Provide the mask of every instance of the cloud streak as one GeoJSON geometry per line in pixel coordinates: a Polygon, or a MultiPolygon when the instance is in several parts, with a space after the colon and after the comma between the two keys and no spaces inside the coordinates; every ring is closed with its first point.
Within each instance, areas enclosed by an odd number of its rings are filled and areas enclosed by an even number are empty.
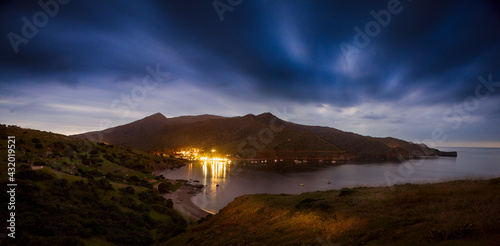
{"type": "MultiPolygon", "coordinates": [[[[294,111],[293,120],[303,123],[325,125],[377,136],[395,136],[409,140],[425,134],[442,123],[442,113],[475,92],[478,75],[500,77],[500,34],[495,28],[500,25],[499,5],[493,1],[441,1],[430,8],[424,2],[400,1],[404,8],[358,55],[346,58],[339,46],[343,42],[351,43],[356,34],[354,27],[362,27],[374,18],[369,12],[387,9],[387,3],[367,1],[363,4],[347,2],[315,1],[245,1],[221,22],[211,3],[189,0],[180,2],[148,1],[120,1],[105,3],[97,1],[71,2],[61,7],[58,14],[27,44],[19,47],[19,53],[15,53],[7,38],[0,40],[0,87],[0,115],[4,122],[70,134],[96,128],[100,118],[112,116],[114,126],[158,111],[170,116],[209,113],[230,116],[271,111],[285,107],[294,111]],[[110,113],[110,103],[140,83],[145,74],[144,67],[157,64],[171,73],[170,79],[152,93],[124,120],[110,113]]],[[[500,131],[494,127],[500,115],[494,104],[499,101],[499,93],[493,93],[470,118],[469,126],[461,128],[449,138],[456,142],[500,141],[500,131]],[[474,134],[474,126],[489,130],[488,134],[474,134]]],[[[40,7],[35,3],[23,4],[7,0],[0,8],[0,33],[21,32],[23,16],[32,16],[40,7]]]]}

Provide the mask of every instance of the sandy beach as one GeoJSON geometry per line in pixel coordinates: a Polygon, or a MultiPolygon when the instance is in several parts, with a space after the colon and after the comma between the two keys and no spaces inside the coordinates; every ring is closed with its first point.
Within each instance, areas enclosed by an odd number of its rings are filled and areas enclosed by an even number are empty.
{"type": "MultiPolygon", "coordinates": [[[[190,199],[197,194],[202,191],[200,189],[194,186],[195,184],[186,183],[180,188],[174,192],[170,193],[162,194],[163,197],[167,199],[172,199],[173,203],[173,208],[185,216],[192,220],[196,221],[209,215],[210,213],[203,210],[194,204],[190,199]]],[[[171,170],[172,169],[163,169],[152,172],[153,175],[159,176],[171,170]]],[[[179,181],[170,180],[170,182],[177,182],[179,181]]],[[[155,187],[157,190],[157,183],[155,187]]]]}
{"type": "Polygon", "coordinates": [[[196,187],[189,185],[184,185],[173,193],[163,194],[166,199],[172,199],[174,206],[173,204],[174,209],[178,211],[185,216],[186,216],[193,220],[197,221],[205,216],[209,215],[209,213],[201,209],[197,206],[191,201],[191,197],[195,196],[196,194],[200,192],[196,187]]]}

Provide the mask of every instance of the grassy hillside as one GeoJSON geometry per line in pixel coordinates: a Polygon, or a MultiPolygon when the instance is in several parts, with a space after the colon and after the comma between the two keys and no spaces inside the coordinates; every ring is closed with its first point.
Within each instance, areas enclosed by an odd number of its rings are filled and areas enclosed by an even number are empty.
{"type": "Polygon", "coordinates": [[[457,181],[435,184],[397,186],[394,191],[387,187],[373,188],[359,188],[307,193],[297,195],[272,195],[268,194],[246,195],[238,198],[213,217],[165,243],[165,245],[497,245],[500,240],[500,178],[478,181],[457,181]]]}
{"type": "Polygon", "coordinates": [[[7,143],[7,136],[16,136],[16,158],[19,166],[24,165],[47,166],[59,171],[76,175],[80,175],[86,172],[92,172],[96,174],[122,175],[129,176],[136,176],[140,179],[151,177],[150,172],[160,169],[171,168],[184,165],[182,160],[159,156],[127,147],[117,146],[77,139],[58,134],[16,127],[7,127],[0,124],[0,150],[5,150],[7,143]]]}
{"type": "MultiPolygon", "coordinates": [[[[75,139],[52,133],[0,125],[0,152],[7,156],[7,136],[16,136],[16,165],[15,182],[18,186],[16,192],[16,239],[7,239],[7,245],[149,245],[167,240],[183,231],[187,222],[173,208],[172,201],[165,200],[153,186],[164,183],[162,192],[170,192],[179,187],[161,177],[152,176],[149,172],[161,168],[169,168],[182,165],[182,161],[117,146],[93,143],[86,140],[75,139]]],[[[8,176],[6,158],[2,158],[0,172],[1,180],[4,187],[8,176]]],[[[0,219],[5,222],[8,214],[7,206],[3,206],[0,219]]],[[[6,205],[8,196],[2,196],[1,203],[6,205]]],[[[0,233],[7,233],[6,227],[2,226],[0,233]]]]}
{"type": "Polygon", "coordinates": [[[101,245],[105,243],[111,243],[119,245],[150,245],[156,242],[162,242],[183,231],[186,226],[185,220],[172,208],[172,204],[159,195],[157,191],[149,188],[132,185],[121,185],[110,181],[105,178],[96,179],[92,178],[87,179],[53,171],[47,168],[34,171],[19,171],[16,176],[18,185],[17,196],[17,228],[16,240],[8,240],[9,245],[101,245]]]}

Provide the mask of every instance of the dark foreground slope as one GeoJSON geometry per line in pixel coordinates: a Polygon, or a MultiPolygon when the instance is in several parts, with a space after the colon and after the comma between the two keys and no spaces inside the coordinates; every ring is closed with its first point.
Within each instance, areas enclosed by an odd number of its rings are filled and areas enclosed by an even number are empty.
{"type": "MultiPolygon", "coordinates": [[[[13,183],[17,184],[15,196],[15,239],[0,238],[2,245],[142,245],[149,245],[167,240],[183,231],[187,223],[178,212],[173,209],[172,202],[163,198],[154,187],[162,185],[162,192],[169,192],[178,187],[161,177],[157,177],[150,174],[153,170],[173,167],[183,165],[182,161],[142,152],[123,147],[94,143],[47,132],[0,125],[0,152],[6,157],[0,159],[0,182],[5,188],[8,176],[14,178],[13,183]],[[9,143],[15,151],[15,173],[7,169],[7,136],[15,136],[15,143],[9,143]]],[[[5,235],[12,232],[5,226],[11,211],[6,211],[10,197],[2,195],[0,201],[3,207],[0,217],[1,223],[0,234],[5,235]]]]}
{"type": "Polygon", "coordinates": [[[393,191],[390,187],[345,189],[289,195],[277,195],[263,194],[238,197],[218,214],[169,241],[164,245],[497,245],[500,240],[500,178],[491,180],[470,181],[457,181],[435,184],[395,186],[393,191]]]}
{"type": "Polygon", "coordinates": [[[0,125],[0,139],[5,140],[0,143],[0,148],[5,149],[7,142],[7,136],[15,136],[17,153],[16,154],[19,164],[23,164],[41,166],[48,166],[56,170],[78,175],[80,169],[85,170],[88,168],[97,170],[104,173],[108,172],[122,175],[126,174],[143,176],[144,173],[150,173],[156,170],[178,167],[182,166],[184,161],[173,158],[164,157],[127,147],[118,146],[78,139],[58,134],[29,129],[24,129],[19,127],[0,125]]]}
{"type": "Polygon", "coordinates": [[[307,126],[284,121],[269,113],[265,113],[257,116],[251,114],[240,117],[223,117],[210,115],[192,116],[185,116],[169,119],[160,114],[156,114],[126,125],[116,127],[102,131],[75,135],[73,137],[126,146],[149,151],[168,152],[175,150],[192,147],[208,150],[214,148],[225,154],[229,154],[242,158],[314,159],[323,160],[401,160],[426,156],[437,156],[443,154],[439,150],[393,138],[374,138],[327,127],[307,126]]]}

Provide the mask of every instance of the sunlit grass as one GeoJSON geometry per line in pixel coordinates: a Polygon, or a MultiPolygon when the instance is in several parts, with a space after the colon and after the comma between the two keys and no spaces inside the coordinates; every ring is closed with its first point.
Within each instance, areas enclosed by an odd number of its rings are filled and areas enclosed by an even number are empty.
{"type": "Polygon", "coordinates": [[[500,239],[500,179],[474,181],[457,181],[435,184],[397,186],[394,191],[387,187],[346,189],[306,193],[298,195],[272,195],[268,194],[248,195],[237,198],[215,216],[202,224],[192,227],[190,231],[173,240],[167,245],[219,245],[319,245],[319,242],[328,242],[346,245],[487,245],[500,239]]]}

